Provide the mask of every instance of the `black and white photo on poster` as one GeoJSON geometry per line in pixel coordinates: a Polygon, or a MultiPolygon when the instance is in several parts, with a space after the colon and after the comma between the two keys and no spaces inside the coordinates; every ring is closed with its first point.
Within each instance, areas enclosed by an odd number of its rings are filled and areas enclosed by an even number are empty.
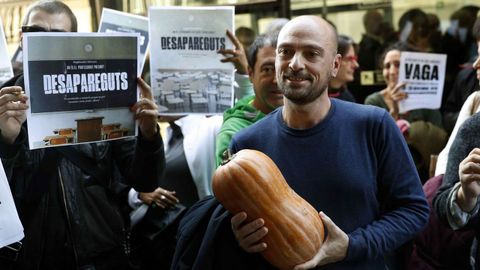
{"type": "Polygon", "coordinates": [[[136,76],[139,51],[139,33],[26,33],[23,39],[25,91],[28,98],[27,123],[29,139],[29,145],[31,149],[115,139],[137,135],[136,122],[130,108],[138,99],[136,76]]]}
{"type": "Polygon", "coordinates": [[[232,48],[233,46],[226,34],[227,29],[233,32],[234,24],[234,7],[151,7],[149,11],[150,39],[151,46],[150,61],[151,85],[156,100],[159,105],[159,111],[163,114],[176,114],[197,113],[208,114],[221,113],[226,109],[231,107],[233,103],[233,66],[229,63],[221,63],[222,56],[216,52],[222,48],[232,48]]]}

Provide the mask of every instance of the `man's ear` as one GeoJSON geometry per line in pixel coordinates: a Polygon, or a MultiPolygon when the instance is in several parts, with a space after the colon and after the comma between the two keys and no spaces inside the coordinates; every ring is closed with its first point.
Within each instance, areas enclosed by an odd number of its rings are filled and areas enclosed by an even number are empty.
{"type": "Polygon", "coordinates": [[[248,73],[250,81],[254,82],[253,81],[253,70],[249,65],[248,69],[248,73]]]}
{"type": "Polygon", "coordinates": [[[335,78],[337,76],[338,70],[339,70],[342,57],[341,54],[336,54],[333,61],[332,66],[331,74],[332,78],[335,78]]]}

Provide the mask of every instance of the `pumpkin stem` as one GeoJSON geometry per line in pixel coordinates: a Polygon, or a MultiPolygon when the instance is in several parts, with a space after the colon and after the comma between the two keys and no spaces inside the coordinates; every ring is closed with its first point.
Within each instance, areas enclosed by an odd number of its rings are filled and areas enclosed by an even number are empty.
{"type": "Polygon", "coordinates": [[[230,149],[228,149],[224,151],[222,155],[222,160],[221,164],[222,166],[226,164],[232,160],[235,156],[234,154],[233,156],[230,149]]]}

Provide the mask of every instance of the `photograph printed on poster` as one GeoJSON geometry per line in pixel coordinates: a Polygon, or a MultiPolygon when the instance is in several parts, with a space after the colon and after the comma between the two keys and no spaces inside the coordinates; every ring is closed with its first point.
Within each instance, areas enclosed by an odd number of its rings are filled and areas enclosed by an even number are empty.
{"type": "Polygon", "coordinates": [[[136,78],[139,49],[139,35],[130,33],[29,33],[24,35],[23,39],[25,91],[28,98],[27,123],[30,149],[115,139],[137,135],[136,123],[130,108],[138,99],[136,78]]]}
{"type": "Polygon", "coordinates": [[[221,63],[222,55],[217,53],[218,49],[234,47],[226,34],[227,29],[233,32],[233,25],[234,11],[233,7],[151,7],[149,11],[150,27],[150,67],[152,91],[159,106],[159,112],[163,114],[173,114],[177,115],[191,113],[212,114],[221,113],[233,105],[233,66],[229,63],[221,63]]]}

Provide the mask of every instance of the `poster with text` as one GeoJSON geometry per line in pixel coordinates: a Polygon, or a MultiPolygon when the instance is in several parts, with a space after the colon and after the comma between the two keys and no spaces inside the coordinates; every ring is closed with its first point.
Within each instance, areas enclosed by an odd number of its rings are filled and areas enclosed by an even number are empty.
{"type": "Polygon", "coordinates": [[[151,7],[149,11],[150,41],[151,45],[150,60],[151,86],[161,114],[169,114],[203,113],[204,114],[221,113],[226,109],[231,107],[233,103],[233,76],[234,68],[231,63],[221,63],[222,55],[216,52],[222,48],[234,48],[226,33],[227,28],[233,32],[234,26],[234,7],[151,7]]]}
{"type": "Polygon", "coordinates": [[[13,243],[20,241],[24,236],[24,232],[23,227],[19,218],[9,185],[8,180],[5,173],[2,162],[0,162],[0,248],[13,243]]]}
{"type": "Polygon", "coordinates": [[[436,109],[440,108],[442,98],[446,67],[446,55],[442,54],[403,52],[401,54],[398,83],[405,82],[406,84],[403,90],[408,94],[407,98],[399,103],[399,112],[402,113],[415,109],[436,109]]]}
{"type": "Polygon", "coordinates": [[[140,55],[138,60],[137,75],[140,76],[142,72],[144,65],[149,44],[148,23],[148,18],[141,16],[123,12],[118,11],[106,8],[103,8],[98,32],[103,32],[110,33],[114,32],[127,33],[138,33],[140,36],[140,55]]]}
{"type": "Polygon", "coordinates": [[[0,85],[2,84],[13,77],[13,73],[12,66],[8,52],[8,51],[3,25],[1,18],[0,19],[0,85]]]}
{"type": "Polygon", "coordinates": [[[25,33],[23,39],[25,91],[28,98],[27,123],[30,149],[117,139],[137,135],[136,123],[130,107],[137,102],[138,96],[136,79],[139,50],[139,33],[25,33]]]}

